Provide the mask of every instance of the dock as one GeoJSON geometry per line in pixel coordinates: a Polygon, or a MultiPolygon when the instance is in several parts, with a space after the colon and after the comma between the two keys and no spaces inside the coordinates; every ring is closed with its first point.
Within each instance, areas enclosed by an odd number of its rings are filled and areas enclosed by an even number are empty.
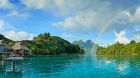
{"type": "Polygon", "coordinates": [[[10,53],[6,52],[0,52],[0,60],[3,62],[1,66],[5,66],[3,65],[5,61],[10,61],[12,64],[12,69],[9,71],[16,71],[17,67],[16,68],[16,63],[17,61],[21,61],[25,59],[21,56],[13,55],[13,54],[9,56],[6,56],[10,53]]]}
{"type": "Polygon", "coordinates": [[[6,58],[3,60],[14,61],[19,61],[25,59],[22,57],[17,56],[14,56],[6,58]]]}
{"type": "Polygon", "coordinates": [[[12,47],[5,43],[7,42],[4,40],[0,40],[0,55],[1,67],[5,66],[4,65],[4,62],[8,61],[12,63],[12,70],[9,71],[16,71],[16,64],[19,60],[20,61],[24,60],[23,56],[29,53],[30,55],[29,49],[25,46],[24,46],[22,42],[18,42],[14,45],[12,47]]]}
{"type": "Polygon", "coordinates": [[[3,60],[8,54],[8,52],[0,52],[0,60],[3,60]]]}

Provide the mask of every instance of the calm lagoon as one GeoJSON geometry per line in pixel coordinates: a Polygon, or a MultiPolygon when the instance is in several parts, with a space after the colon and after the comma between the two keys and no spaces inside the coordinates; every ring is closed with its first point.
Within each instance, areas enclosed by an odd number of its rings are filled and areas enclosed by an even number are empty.
{"type": "Polygon", "coordinates": [[[82,55],[70,55],[52,56],[41,56],[25,58],[24,60],[16,63],[16,66],[17,70],[15,71],[10,71],[12,66],[11,62],[8,61],[0,62],[0,78],[140,78],[140,57],[138,56],[130,56],[132,57],[126,56],[107,56],[99,55],[99,56],[92,54],[86,54],[82,55]]]}

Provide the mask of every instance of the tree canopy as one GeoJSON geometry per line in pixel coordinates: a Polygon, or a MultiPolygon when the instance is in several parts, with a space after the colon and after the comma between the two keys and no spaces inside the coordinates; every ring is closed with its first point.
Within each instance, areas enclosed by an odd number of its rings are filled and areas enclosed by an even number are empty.
{"type": "Polygon", "coordinates": [[[97,53],[98,54],[103,54],[116,55],[140,55],[140,43],[136,43],[133,39],[129,44],[124,44],[126,45],[122,44],[118,43],[118,42],[112,45],[105,47],[98,46],[97,53]]]}
{"type": "MultiPolygon", "coordinates": [[[[66,54],[71,54],[76,53],[80,54],[84,53],[83,49],[82,49],[77,45],[72,44],[69,42],[59,37],[55,36],[51,36],[51,34],[49,33],[43,33],[33,38],[33,40],[24,40],[20,42],[23,42],[24,45],[30,49],[33,54],[38,55],[51,55],[66,54]]],[[[11,39],[6,38],[2,35],[0,35],[0,39],[5,39],[3,40],[8,41],[8,44],[12,46],[13,45],[15,44],[15,41],[9,40],[11,39]]]]}
{"type": "Polygon", "coordinates": [[[28,48],[32,50],[33,54],[42,55],[42,54],[45,55],[43,54],[47,55],[51,55],[66,54],[81,53],[85,52],[78,46],[73,44],[72,44],[69,42],[59,37],[55,36],[51,36],[50,33],[45,33],[41,34],[33,38],[33,40],[29,41],[30,40],[26,40],[22,41],[28,48]]]}

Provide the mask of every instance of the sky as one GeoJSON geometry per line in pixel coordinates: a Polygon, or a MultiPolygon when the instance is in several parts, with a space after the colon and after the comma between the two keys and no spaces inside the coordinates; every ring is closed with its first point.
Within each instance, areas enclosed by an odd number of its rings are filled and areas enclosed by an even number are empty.
{"type": "Polygon", "coordinates": [[[132,39],[138,42],[140,41],[140,0],[0,0],[0,33],[4,35],[8,38],[16,41],[19,40],[31,40],[33,37],[45,32],[50,32],[52,35],[61,37],[71,42],[75,40],[87,40],[89,39],[99,44],[106,45],[118,42],[125,44],[129,43],[132,39]]]}

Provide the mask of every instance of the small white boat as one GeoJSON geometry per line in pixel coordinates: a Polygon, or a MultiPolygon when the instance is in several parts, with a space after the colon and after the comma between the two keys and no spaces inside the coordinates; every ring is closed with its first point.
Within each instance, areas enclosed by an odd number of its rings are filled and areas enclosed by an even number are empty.
{"type": "Polygon", "coordinates": [[[105,63],[108,64],[109,64],[115,61],[116,60],[105,60],[105,63]]]}

